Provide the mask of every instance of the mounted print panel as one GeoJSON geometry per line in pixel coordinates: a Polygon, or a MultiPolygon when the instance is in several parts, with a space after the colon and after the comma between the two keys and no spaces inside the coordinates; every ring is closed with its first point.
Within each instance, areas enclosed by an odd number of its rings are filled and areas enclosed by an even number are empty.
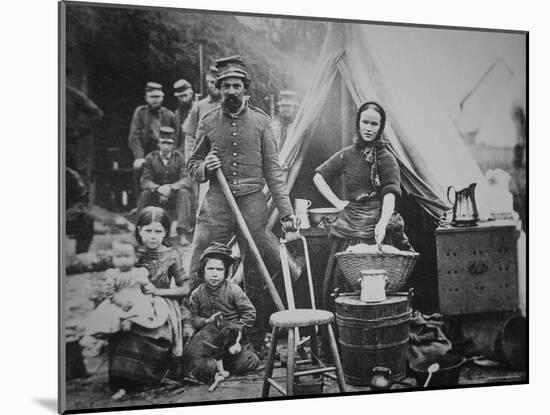
{"type": "Polygon", "coordinates": [[[400,391],[527,383],[527,124],[527,32],[372,22],[138,6],[60,2],[61,174],[62,196],[60,298],[60,412],[76,412],[271,400],[400,391]]]}

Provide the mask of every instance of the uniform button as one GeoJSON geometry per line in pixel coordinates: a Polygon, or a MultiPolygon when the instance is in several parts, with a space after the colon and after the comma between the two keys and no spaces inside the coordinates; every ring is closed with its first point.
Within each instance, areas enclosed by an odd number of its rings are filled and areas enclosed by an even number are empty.
{"type": "Polygon", "coordinates": [[[233,194],[236,194],[236,191],[232,191],[233,194]]]}
{"type": "Polygon", "coordinates": [[[232,172],[233,175],[237,175],[237,172],[232,172]]]}
{"type": "Polygon", "coordinates": [[[235,179],[233,182],[234,185],[237,185],[237,181],[235,179]]]}
{"type": "Polygon", "coordinates": [[[235,142],[231,143],[234,145],[232,146],[237,146],[237,143],[235,142]]]}
{"type": "Polygon", "coordinates": [[[237,156],[237,153],[233,153],[233,156],[237,156]]]}
{"type": "Polygon", "coordinates": [[[236,126],[236,123],[232,122],[234,123],[231,123],[231,126],[236,126]]]}
{"type": "Polygon", "coordinates": [[[233,162],[232,165],[233,166],[237,166],[237,163],[233,162]]]}
{"type": "Polygon", "coordinates": [[[237,137],[237,133],[235,132],[231,133],[231,135],[235,137],[236,135],[237,137]]]}

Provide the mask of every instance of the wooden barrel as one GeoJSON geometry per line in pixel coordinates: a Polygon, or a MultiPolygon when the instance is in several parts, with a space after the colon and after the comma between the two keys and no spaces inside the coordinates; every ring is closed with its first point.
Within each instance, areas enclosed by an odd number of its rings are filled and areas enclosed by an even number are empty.
{"type": "Polygon", "coordinates": [[[339,341],[341,346],[343,362],[343,369],[346,382],[353,385],[369,385],[374,367],[381,366],[391,369],[393,379],[398,380],[405,377],[409,331],[409,325],[412,313],[412,308],[410,300],[406,295],[389,295],[385,301],[374,303],[361,302],[359,296],[341,296],[335,299],[336,319],[339,331],[339,341]]]}

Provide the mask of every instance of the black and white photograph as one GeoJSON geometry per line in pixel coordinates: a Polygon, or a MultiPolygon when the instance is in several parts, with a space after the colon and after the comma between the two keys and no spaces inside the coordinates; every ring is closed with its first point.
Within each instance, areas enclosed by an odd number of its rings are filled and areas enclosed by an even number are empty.
{"type": "Polygon", "coordinates": [[[183,8],[62,1],[59,5],[59,178],[60,182],[59,359],[59,412],[78,412],[216,404],[359,395],[439,390],[529,384],[528,299],[528,57],[528,31],[506,28],[481,28],[269,14],[183,8]]]}

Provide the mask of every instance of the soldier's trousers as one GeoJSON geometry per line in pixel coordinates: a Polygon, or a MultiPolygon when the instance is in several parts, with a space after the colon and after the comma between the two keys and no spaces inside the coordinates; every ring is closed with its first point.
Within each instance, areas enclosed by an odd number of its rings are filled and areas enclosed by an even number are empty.
{"type": "Polygon", "coordinates": [[[192,188],[185,187],[181,189],[172,191],[167,201],[162,204],[159,198],[159,194],[148,190],[143,190],[140,195],[137,206],[137,211],[138,217],[144,207],[151,206],[159,206],[166,210],[172,220],[177,220],[177,226],[178,234],[192,234],[195,224],[196,200],[195,193],[192,188]]]}

